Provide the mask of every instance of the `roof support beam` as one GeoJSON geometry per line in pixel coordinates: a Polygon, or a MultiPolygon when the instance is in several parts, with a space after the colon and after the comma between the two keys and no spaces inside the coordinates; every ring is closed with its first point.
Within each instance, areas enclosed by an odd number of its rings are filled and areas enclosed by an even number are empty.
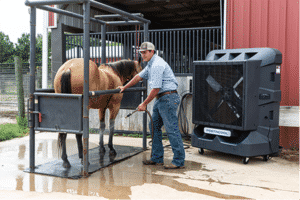
{"type": "MultiPolygon", "coordinates": [[[[83,15],[78,14],[64,10],[56,8],[55,8],[48,6],[37,6],[37,8],[45,10],[52,12],[61,14],[72,17],[76,18],[83,19],[83,15]]],[[[106,24],[106,22],[101,20],[93,19],[95,18],[90,18],[91,21],[102,24],[106,24]]]]}
{"type": "Polygon", "coordinates": [[[124,16],[129,18],[130,19],[134,19],[140,21],[144,23],[146,23],[150,24],[151,22],[151,21],[138,16],[133,15],[130,13],[114,8],[109,6],[102,3],[97,2],[93,0],[90,0],[91,6],[104,10],[110,12],[122,15],[124,18],[124,16]]]}
{"type": "Polygon", "coordinates": [[[46,0],[48,1],[42,0],[37,0],[33,1],[31,0],[26,0],[25,3],[26,6],[31,6],[48,5],[65,4],[80,3],[82,3],[86,0],[46,0]]]}

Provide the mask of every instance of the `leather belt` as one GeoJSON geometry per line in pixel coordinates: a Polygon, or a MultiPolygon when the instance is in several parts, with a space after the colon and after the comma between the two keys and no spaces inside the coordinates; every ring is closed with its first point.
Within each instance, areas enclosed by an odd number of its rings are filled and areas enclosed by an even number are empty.
{"type": "Polygon", "coordinates": [[[157,94],[156,98],[158,99],[163,96],[167,94],[177,93],[177,91],[175,90],[173,91],[169,91],[158,94],[157,94]]]}

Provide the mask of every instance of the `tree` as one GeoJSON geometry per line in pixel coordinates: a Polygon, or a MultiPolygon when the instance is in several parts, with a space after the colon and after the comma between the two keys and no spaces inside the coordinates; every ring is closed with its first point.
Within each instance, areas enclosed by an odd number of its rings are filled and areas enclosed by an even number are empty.
{"type": "MultiPolygon", "coordinates": [[[[28,62],[30,58],[30,34],[26,33],[23,33],[21,37],[22,38],[18,38],[18,42],[16,45],[15,51],[15,55],[21,58],[23,62],[28,62]]],[[[39,33],[36,39],[36,62],[42,62],[42,35],[40,34],[39,33]]]]}
{"type": "Polygon", "coordinates": [[[9,36],[4,34],[3,32],[0,32],[0,63],[10,63],[14,62],[13,58],[14,54],[14,47],[13,43],[9,40],[9,36]]]}
{"type": "Polygon", "coordinates": [[[30,57],[30,34],[26,33],[23,33],[21,37],[22,38],[18,38],[18,43],[16,45],[15,51],[15,55],[21,58],[22,62],[28,62],[30,57]]]}

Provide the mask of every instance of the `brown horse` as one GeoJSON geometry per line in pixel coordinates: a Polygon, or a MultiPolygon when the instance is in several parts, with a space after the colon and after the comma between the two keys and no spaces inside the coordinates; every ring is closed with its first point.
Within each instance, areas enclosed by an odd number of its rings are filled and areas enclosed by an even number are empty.
{"type": "MultiPolygon", "coordinates": [[[[142,70],[141,65],[141,58],[139,61],[123,60],[111,63],[100,65],[99,69],[93,61],[89,61],[89,90],[94,91],[115,89],[119,86],[124,85],[126,81],[130,80],[138,73],[142,70]]],[[[100,130],[99,131],[100,139],[99,143],[100,147],[100,153],[105,153],[105,149],[103,145],[103,136],[105,128],[105,113],[108,108],[110,112],[109,141],[108,146],[110,149],[109,155],[116,155],[116,151],[114,150],[112,142],[113,136],[115,119],[119,111],[121,102],[123,96],[122,92],[117,94],[101,95],[97,97],[89,98],[89,109],[99,109],[100,130]]],[[[54,80],[54,85],[55,93],[64,93],[83,94],[84,82],[84,78],[83,74],[84,68],[84,60],[81,58],[76,58],[68,61],[59,68],[54,80]]],[[[58,142],[58,146],[62,153],[61,157],[63,161],[63,167],[68,168],[71,166],[67,158],[66,147],[66,133],[59,133],[58,142]]],[[[82,163],[83,155],[82,134],[76,134],[79,156],[82,163]]]]}

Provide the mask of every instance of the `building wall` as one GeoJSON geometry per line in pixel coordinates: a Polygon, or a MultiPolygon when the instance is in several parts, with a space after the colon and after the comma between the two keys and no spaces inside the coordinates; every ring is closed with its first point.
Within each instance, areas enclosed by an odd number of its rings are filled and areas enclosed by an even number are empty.
{"type": "Polygon", "coordinates": [[[226,24],[227,28],[226,37],[226,49],[245,48],[268,47],[278,49],[282,54],[281,77],[281,87],[282,95],[281,106],[299,106],[299,0],[245,0],[241,1],[237,0],[227,0],[227,19],[226,24]]]}
{"type": "Polygon", "coordinates": [[[281,91],[282,93],[280,113],[280,145],[286,148],[291,147],[299,147],[299,0],[227,0],[226,27],[226,49],[245,48],[268,47],[278,49],[282,54],[281,77],[281,91]]]}

